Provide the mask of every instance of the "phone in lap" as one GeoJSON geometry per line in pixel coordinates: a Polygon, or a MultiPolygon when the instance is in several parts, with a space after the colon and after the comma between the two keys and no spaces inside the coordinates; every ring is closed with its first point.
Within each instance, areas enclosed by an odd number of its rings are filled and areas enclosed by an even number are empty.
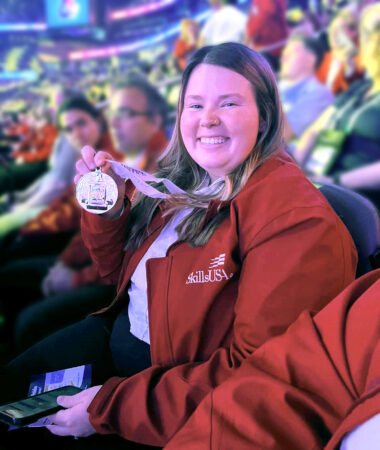
{"type": "Polygon", "coordinates": [[[82,389],[71,385],[69,386],[65,386],[17,401],[0,406],[0,421],[15,426],[22,426],[30,424],[34,422],[38,419],[54,413],[63,408],[57,404],[56,400],[59,395],[74,395],[82,391],[82,389]]]}

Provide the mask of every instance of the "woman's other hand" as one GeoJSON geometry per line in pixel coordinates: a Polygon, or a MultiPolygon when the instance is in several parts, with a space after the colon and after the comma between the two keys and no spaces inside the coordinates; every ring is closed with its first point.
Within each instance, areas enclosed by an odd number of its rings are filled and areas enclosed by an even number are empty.
{"type": "Polygon", "coordinates": [[[50,424],[45,427],[54,434],[61,436],[86,437],[96,433],[89,420],[89,414],[87,410],[93,399],[102,386],[98,385],[82,391],[75,395],[71,396],[59,396],[57,399],[57,403],[66,409],[58,411],[56,414],[49,416],[50,424]]]}
{"type": "Polygon", "coordinates": [[[49,271],[47,275],[43,279],[41,286],[42,291],[45,297],[59,293],[69,291],[73,289],[73,280],[75,272],[74,270],[67,266],[61,261],[58,261],[49,271]]]}

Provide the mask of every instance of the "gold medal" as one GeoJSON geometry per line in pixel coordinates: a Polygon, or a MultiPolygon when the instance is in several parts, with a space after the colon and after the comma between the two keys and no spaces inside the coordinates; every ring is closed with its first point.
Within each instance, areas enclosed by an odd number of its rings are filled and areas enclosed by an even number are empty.
{"type": "Polygon", "coordinates": [[[87,211],[96,214],[101,214],[110,210],[115,204],[118,197],[118,189],[116,183],[113,178],[106,174],[101,172],[101,168],[98,168],[94,171],[88,173],[81,177],[76,187],[76,198],[81,207],[87,211]]]}

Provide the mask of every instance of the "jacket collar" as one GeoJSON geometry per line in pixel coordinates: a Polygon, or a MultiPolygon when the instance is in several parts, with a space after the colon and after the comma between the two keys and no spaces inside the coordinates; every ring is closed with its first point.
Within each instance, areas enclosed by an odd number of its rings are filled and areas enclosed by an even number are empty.
{"type": "MultiPolygon", "coordinates": [[[[243,188],[241,192],[243,192],[247,189],[251,188],[252,185],[256,184],[277,168],[286,162],[292,162],[292,158],[283,150],[276,155],[274,155],[269,159],[252,174],[243,188]]],[[[199,227],[199,231],[211,220],[215,217],[220,210],[230,205],[232,200],[224,201],[217,199],[211,200],[207,208],[205,216],[199,227]]],[[[148,236],[150,236],[167,223],[171,216],[171,214],[163,218],[163,213],[167,210],[168,206],[166,202],[160,202],[159,207],[161,214],[156,214],[153,219],[149,227],[148,236]]]]}

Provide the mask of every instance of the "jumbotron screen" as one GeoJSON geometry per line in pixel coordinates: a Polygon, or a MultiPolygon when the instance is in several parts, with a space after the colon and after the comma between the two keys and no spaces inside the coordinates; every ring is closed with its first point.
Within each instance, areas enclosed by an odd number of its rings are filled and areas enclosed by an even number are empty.
{"type": "Polygon", "coordinates": [[[91,21],[91,7],[90,0],[45,0],[46,18],[47,26],[55,28],[88,25],[91,21]]]}

